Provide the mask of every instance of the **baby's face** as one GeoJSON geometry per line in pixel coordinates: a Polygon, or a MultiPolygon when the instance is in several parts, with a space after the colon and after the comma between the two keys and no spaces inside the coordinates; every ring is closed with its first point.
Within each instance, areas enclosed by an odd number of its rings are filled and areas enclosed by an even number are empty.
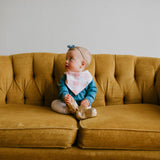
{"type": "Polygon", "coordinates": [[[84,67],[83,63],[84,63],[83,59],[81,55],[77,49],[73,49],[75,50],[71,50],[67,52],[66,56],[65,67],[66,71],[76,72],[80,72],[83,71],[84,67]]]}

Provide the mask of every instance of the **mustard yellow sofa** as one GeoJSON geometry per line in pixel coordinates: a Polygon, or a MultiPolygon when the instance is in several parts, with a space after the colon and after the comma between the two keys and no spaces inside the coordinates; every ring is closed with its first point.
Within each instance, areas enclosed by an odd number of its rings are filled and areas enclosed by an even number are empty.
{"type": "Polygon", "coordinates": [[[8,56],[0,56],[0,160],[92,160],[160,160],[160,68],[160,58],[139,57],[127,55],[117,55],[101,54],[93,55],[92,61],[88,69],[93,76],[97,86],[98,92],[93,105],[97,109],[98,117],[94,118],[78,121],[71,115],[62,115],[51,111],[50,107],[51,101],[58,98],[58,83],[64,71],[65,54],[45,53],[27,53],[8,56]]]}

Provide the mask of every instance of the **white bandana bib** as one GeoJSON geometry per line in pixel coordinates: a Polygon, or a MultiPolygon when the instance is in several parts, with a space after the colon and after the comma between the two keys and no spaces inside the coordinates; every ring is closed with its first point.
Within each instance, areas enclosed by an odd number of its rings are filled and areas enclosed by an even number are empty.
{"type": "Polygon", "coordinates": [[[64,73],[66,74],[66,80],[65,82],[67,86],[75,95],[79,94],[82,90],[86,88],[88,84],[92,81],[92,76],[88,70],[86,70],[82,72],[68,72],[64,73]]]}

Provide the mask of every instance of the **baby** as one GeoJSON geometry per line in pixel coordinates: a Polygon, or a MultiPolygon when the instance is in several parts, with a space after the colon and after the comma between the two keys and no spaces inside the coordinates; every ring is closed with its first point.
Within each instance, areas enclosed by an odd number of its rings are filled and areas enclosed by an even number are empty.
{"type": "Polygon", "coordinates": [[[67,54],[66,52],[66,57],[65,66],[66,72],[65,72],[60,80],[59,85],[60,92],[59,94],[61,98],[61,100],[55,100],[51,103],[51,107],[53,111],[63,114],[74,114],[77,119],[80,120],[89,118],[94,117],[98,114],[97,113],[96,109],[91,107],[91,105],[93,102],[95,98],[97,91],[97,89],[94,81],[92,76],[88,70],[84,69],[90,64],[91,60],[91,56],[90,52],[86,49],[85,48],[72,45],[71,47],[69,44],[68,49],[69,47],[67,54]]]}

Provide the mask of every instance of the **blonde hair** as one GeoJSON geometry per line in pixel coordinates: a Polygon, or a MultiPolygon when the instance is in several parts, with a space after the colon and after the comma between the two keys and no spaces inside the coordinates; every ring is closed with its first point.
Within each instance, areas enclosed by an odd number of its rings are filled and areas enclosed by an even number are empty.
{"type": "Polygon", "coordinates": [[[77,46],[75,46],[73,47],[68,49],[68,51],[71,50],[77,49],[80,53],[82,57],[86,63],[85,67],[89,66],[89,65],[91,62],[92,56],[91,58],[91,53],[85,48],[77,46]]]}

